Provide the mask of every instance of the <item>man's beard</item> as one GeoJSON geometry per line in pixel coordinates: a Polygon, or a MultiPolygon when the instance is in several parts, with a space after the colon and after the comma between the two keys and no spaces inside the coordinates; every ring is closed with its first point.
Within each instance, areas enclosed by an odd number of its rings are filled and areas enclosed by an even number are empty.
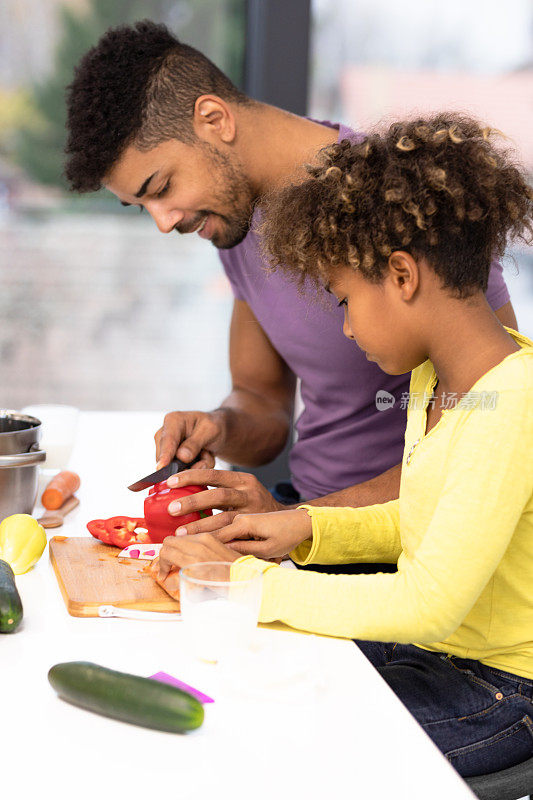
{"type": "Polygon", "coordinates": [[[254,203],[255,199],[251,184],[240,162],[236,159],[232,159],[211,145],[204,143],[204,147],[209,151],[211,161],[213,165],[214,181],[217,187],[224,187],[221,189],[215,188],[214,200],[217,206],[224,209],[224,213],[208,212],[219,219],[219,229],[211,238],[212,244],[219,249],[229,249],[241,243],[249,231],[254,209],[254,203]]]}

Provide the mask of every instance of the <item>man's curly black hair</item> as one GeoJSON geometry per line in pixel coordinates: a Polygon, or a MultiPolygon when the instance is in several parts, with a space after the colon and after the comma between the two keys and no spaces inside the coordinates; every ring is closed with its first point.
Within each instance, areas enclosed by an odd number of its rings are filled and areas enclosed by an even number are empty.
{"type": "Polygon", "coordinates": [[[72,189],[79,192],[97,191],[101,187],[103,179],[120,157],[126,147],[133,143],[141,150],[149,150],[170,138],[190,143],[196,139],[192,123],[196,99],[201,95],[213,93],[225,100],[240,103],[252,102],[211,61],[196,49],[180,42],[164,25],[145,20],[130,26],[122,26],[108,30],[94,47],[83,56],[75,70],[74,80],[67,89],[67,133],[65,175],[72,189]]]}

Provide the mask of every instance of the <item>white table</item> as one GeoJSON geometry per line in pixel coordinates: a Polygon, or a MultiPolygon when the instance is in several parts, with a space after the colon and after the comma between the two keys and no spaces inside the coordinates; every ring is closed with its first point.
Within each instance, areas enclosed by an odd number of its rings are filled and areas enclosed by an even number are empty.
{"type": "MultiPolygon", "coordinates": [[[[81,619],[68,616],[46,553],[35,568],[17,580],[26,615],[18,632],[0,637],[0,665],[1,685],[0,735],[5,780],[13,779],[11,797],[95,798],[210,798],[339,798],[427,800],[470,799],[474,796],[352,642],[268,628],[257,629],[264,659],[311,660],[306,691],[262,698],[253,686],[238,692],[219,666],[204,664],[191,658],[185,646],[180,622],[145,622],[117,619],[81,619]],[[59,700],[47,681],[47,671],[56,662],[83,659],[145,676],[163,670],[214,696],[216,703],[207,706],[204,726],[196,732],[183,736],[148,730],[98,716],[59,700]]],[[[153,434],[163,418],[156,413],[83,413],[71,467],[81,474],[80,504],[57,534],[83,536],[88,519],[123,514],[136,516],[142,508],[142,498],[124,488],[154,464],[153,434]]]]}

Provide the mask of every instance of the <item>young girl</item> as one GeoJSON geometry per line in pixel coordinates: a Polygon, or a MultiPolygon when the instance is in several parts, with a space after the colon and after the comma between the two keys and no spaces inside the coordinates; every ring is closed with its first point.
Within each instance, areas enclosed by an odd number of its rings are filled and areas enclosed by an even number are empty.
{"type": "Polygon", "coordinates": [[[409,404],[399,500],[362,508],[308,507],[270,514],[244,515],[214,534],[166,539],[160,558],[160,580],[170,580],[174,568],[196,561],[231,560],[236,575],[252,564],[265,573],[260,621],[281,620],[294,628],[353,639],[455,767],[465,777],[507,768],[533,756],[533,342],[500,324],[484,298],[492,254],[503,255],[507,239],[532,235],[532,193],[510,156],[492,144],[493,133],[469,119],[443,113],[435,118],[398,123],[356,145],[346,142],[326,148],[319,166],[309,167],[309,179],[283,189],[266,207],[263,233],[274,266],[332,291],[345,310],[344,333],[389,375],[412,371],[410,398],[392,398],[409,404]],[[288,554],[299,564],[396,562],[397,573],[366,575],[331,575],[284,569],[266,560],[288,554]]]}

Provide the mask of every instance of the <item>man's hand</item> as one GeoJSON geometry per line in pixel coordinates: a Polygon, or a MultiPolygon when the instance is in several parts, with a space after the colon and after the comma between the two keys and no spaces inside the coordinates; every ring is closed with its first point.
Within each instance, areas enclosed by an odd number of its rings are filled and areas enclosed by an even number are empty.
{"type": "Polygon", "coordinates": [[[259,481],[255,476],[249,473],[234,472],[227,470],[199,469],[193,468],[172,476],[167,481],[169,487],[174,488],[190,485],[211,486],[215,488],[183,497],[169,504],[168,510],[171,515],[179,516],[211,508],[220,509],[222,513],[193,522],[177,530],[177,535],[203,533],[217,530],[230,524],[237,514],[280,511],[286,507],[274,499],[272,495],[259,481]]]}
{"type": "Polygon", "coordinates": [[[312,521],[305,509],[296,509],[275,513],[237,515],[231,524],[217,531],[214,535],[217,539],[241,555],[249,554],[262,559],[269,559],[278,558],[286,555],[305,540],[312,538],[312,521]]]}
{"type": "Polygon", "coordinates": [[[171,570],[176,570],[191,564],[216,561],[225,562],[232,562],[240,557],[240,553],[223,544],[210,534],[202,534],[192,537],[180,537],[170,536],[165,539],[159,555],[156,580],[164,582],[171,570]]]}
{"type": "Polygon", "coordinates": [[[212,468],[215,463],[214,454],[223,436],[223,413],[219,411],[207,412],[194,411],[182,412],[176,411],[166,414],[163,425],[155,434],[157,469],[167,465],[175,456],[187,463],[191,461],[200,453],[201,457],[195,466],[199,468],[212,468]]]}

